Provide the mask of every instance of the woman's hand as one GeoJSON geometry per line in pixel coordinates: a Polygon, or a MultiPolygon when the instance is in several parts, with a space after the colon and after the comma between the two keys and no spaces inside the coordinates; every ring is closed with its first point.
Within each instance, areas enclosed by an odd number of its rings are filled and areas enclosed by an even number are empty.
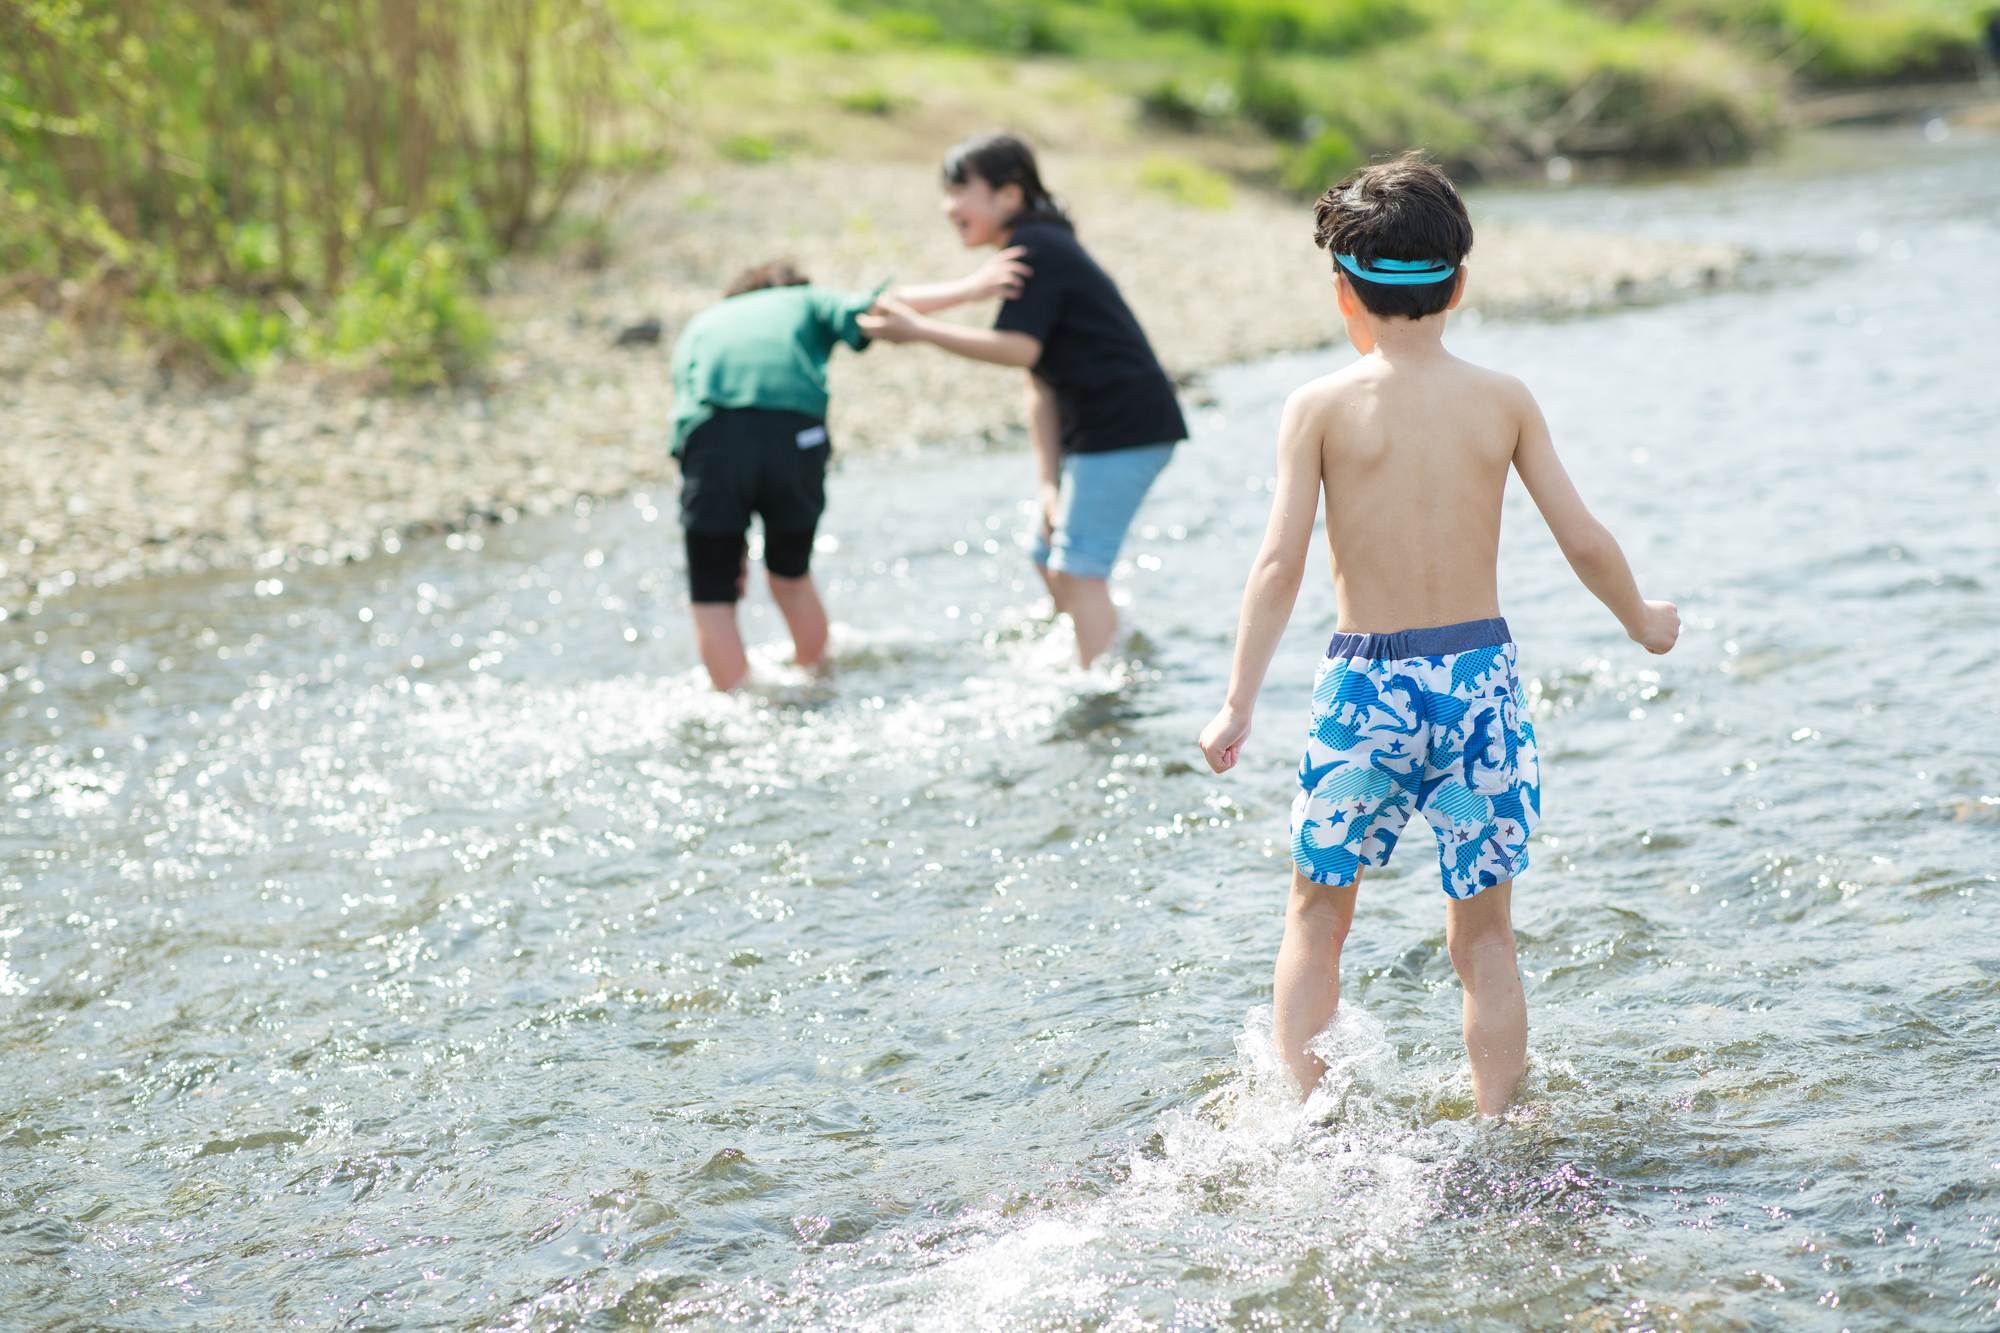
{"type": "Polygon", "coordinates": [[[868,312],[858,317],[857,322],[867,336],[873,339],[899,344],[923,340],[922,317],[908,305],[892,298],[885,297],[877,300],[868,312]]]}
{"type": "Polygon", "coordinates": [[[1058,482],[1045,481],[1040,484],[1039,493],[1041,516],[1041,539],[1044,545],[1051,543],[1059,507],[1060,488],[1058,482]]]}
{"type": "Polygon", "coordinates": [[[1238,713],[1226,704],[1201,733],[1199,744],[1213,771],[1219,773],[1225,772],[1234,766],[1251,730],[1251,717],[1248,712],[1238,713]]]}
{"type": "Polygon", "coordinates": [[[1019,295],[1023,280],[1032,274],[1032,269],[1020,259],[1025,252],[1024,247],[1014,246],[998,251],[963,281],[963,300],[972,301],[995,297],[1011,299],[1019,295]]]}

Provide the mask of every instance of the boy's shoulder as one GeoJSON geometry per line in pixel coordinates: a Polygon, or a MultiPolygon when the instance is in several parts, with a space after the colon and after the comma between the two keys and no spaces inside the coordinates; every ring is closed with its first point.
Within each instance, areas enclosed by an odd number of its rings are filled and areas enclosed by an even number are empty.
{"type": "MultiPolygon", "coordinates": [[[[1314,414],[1335,411],[1360,401],[1374,398],[1409,374],[1378,358],[1362,357],[1349,365],[1301,385],[1287,397],[1288,409],[1314,414]]],[[[1471,396],[1473,405],[1483,399],[1493,410],[1514,410],[1533,401],[1528,388],[1518,377],[1454,357],[1425,370],[1425,389],[1447,388],[1471,396]]]]}

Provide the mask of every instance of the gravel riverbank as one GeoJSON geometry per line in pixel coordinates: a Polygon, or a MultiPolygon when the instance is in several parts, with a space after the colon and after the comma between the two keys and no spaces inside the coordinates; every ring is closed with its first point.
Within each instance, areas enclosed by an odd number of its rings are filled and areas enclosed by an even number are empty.
{"type": "MultiPolygon", "coordinates": [[[[337,375],[279,366],[251,383],[220,389],[167,380],[141,356],[73,339],[29,307],[0,315],[0,607],[19,615],[74,587],[150,574],[355,559],[419,533],[567,506],[580,499],[673,483],[663,437],[672,404],[667,362],[673,334],[740,266],[786,256],[820,282],[853,286],[951,276],[974,262],[938,218],[933,174],[919,166],[812,163],[681,171],[651,184],[621,213],[609,262],[593,273],[552,261],[515,264],[501,274],[492,303],[500,341],[481,382],[445,392],[383,397],[337,375]],[[659,344],[613,347],[618,330],[651,315],[665,326],[659,344]]],[[[1069,200],[1085,242],[1119,281],[1170,370],[1193,385],[1200,370],[1273,352],[1324,345],[1340,335],[1305,207],[1241,192],[1227,209],[1184,208],[1137,187],[1133,161],[1051,158],[1046,173],[1069,200]]],[[[1613,304],[1729,281],[1745,257],[1730,246],[1492,224],[1480,230],[1467,306],[1490,318],[1613,304]]],[[[833,433],[841,450],[894,450],[932,442],[1019,439],[1022,393],[1018,374],[956,360],[927,347],[886,347],[835,355],[833,433]]],[[[984,322],[990,309],[966,309],[958,317],[984,322]]]]}

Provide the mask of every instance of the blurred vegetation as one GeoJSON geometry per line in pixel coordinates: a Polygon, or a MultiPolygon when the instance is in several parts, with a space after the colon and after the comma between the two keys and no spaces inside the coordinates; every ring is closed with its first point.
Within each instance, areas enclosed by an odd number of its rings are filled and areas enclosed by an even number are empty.
{"type": "Polygon", "coordinates": [[[1228,176],[1184,158],[1155,153],[1148,155],[1139,165],[1138,180],[1141,185],[1185,206],[1212,209],[1228,209],[1234,200],[1228,176]]]}
{"type": "Polygon", "coordinates": [[[1374,154],[1420,144],[1459,169],[1496,176],[1522,172],[1556,155],[1685,163],[1737,159],[1774,137],[1786,92],[1795,86],[1970,75],[1978,21],[1989,0],[613,0],[628,28],[710,74],[782,60],[791,78],[819,52],[840,60],[877,57],[870,75],[879,86],[895,53],[956,52],[1031,58],[1072,68],[1082,81],[1134,96],[1156,127],[1186,132],[1254,130],[1275,144],[1273,183],[1308,193],[1374,154]]]}
{"type": "MultiPolygon", "coordinates": [[[[158,351],[236,374],[288,356],[347,366],[403,386],[442,383],[474,365],[491,337],[477,294],[496,258],[546,237],[585,172],[655,164],[637,127],[666,116],[695,133],[691,105],[709,106],[713,152],[741,163],[846,149],[855,131],[886,134],[925,113],[927,92],[982,99],[1003,121],[1023,96],[1068,104],[1105,93],[1140,109],[1161,142],[1192,134],[1217,144],[1254,143],[1265,166],[1230,169],[1308,195],[1374,154],[1419,144],[1460,170],[1497,177],[1532,169],[1556,155],[1684,162],[1738,158],[1774,135],[1788,88],[1966,75],[1984,0],[339,0],[0,0],[0,298],[26,294],[75,318],[116,314],[149,332],[158,351]],[[1062,72],[1061,83],[1015,81],[1026,67],[1062,72]]],[[[1190,206],[1227,207],[1232,185],[1200,151],[1153,151],[1138,167],[1139,185],[1190,206]]],[[[600,254],[607,215],[561,222],[600,254]]]]}
{"type": "Polygon", "coordinates": [[[0,289],[37,296],[76,315],[121,312],[155,332],[167,353],[194,353],[221,372],[252,370],[285,353],[369,371],[404,386],[441,382],[472,365],[489,337],[475,290],[492,259],[539,237],[614,128],[613,28],[592,0],[0,0],[0,289]]]}

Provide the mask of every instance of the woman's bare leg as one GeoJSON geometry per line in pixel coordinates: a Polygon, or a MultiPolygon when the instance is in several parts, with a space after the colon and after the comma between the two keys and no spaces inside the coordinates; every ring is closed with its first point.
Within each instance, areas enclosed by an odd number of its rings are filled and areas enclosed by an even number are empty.
{"type": "Polygon", "coordinates": [[[1305,1048],[1334,1018],[1339,998],[1341,950],[1351,925],[1360,880],[1344,888],[1319,885],[1294,870],[1287,909],[1285,932],[1274,972],[1274,1037],[1281,1055],[1299,1083],[1302,1096],[1308,1096],[1326,1071],[1326,1064],[1305,1048]]]}
{"type": "Polygon", "coordinates": [[[1500,1115],[1516,1091],[1524,1071],[1526,1047],[1526,1014],[1510,914],[1512,880],[1482,890],[1472,898],[1452,901],[1447,906],[1447,948],[1464,990],[1462,1021],[1477,1108],[1482,1116],[1500,1115]]]}
{"type": "Polygon", "coordinates": [[[1114,642],[1118,628],[1118,614],[1108,592],[1108,580],[1073,576],[1059,571],[1044,571],[1059,612],[1070,615],[1076,638],[1080,664],[1087,667],[1114,642]]]}

